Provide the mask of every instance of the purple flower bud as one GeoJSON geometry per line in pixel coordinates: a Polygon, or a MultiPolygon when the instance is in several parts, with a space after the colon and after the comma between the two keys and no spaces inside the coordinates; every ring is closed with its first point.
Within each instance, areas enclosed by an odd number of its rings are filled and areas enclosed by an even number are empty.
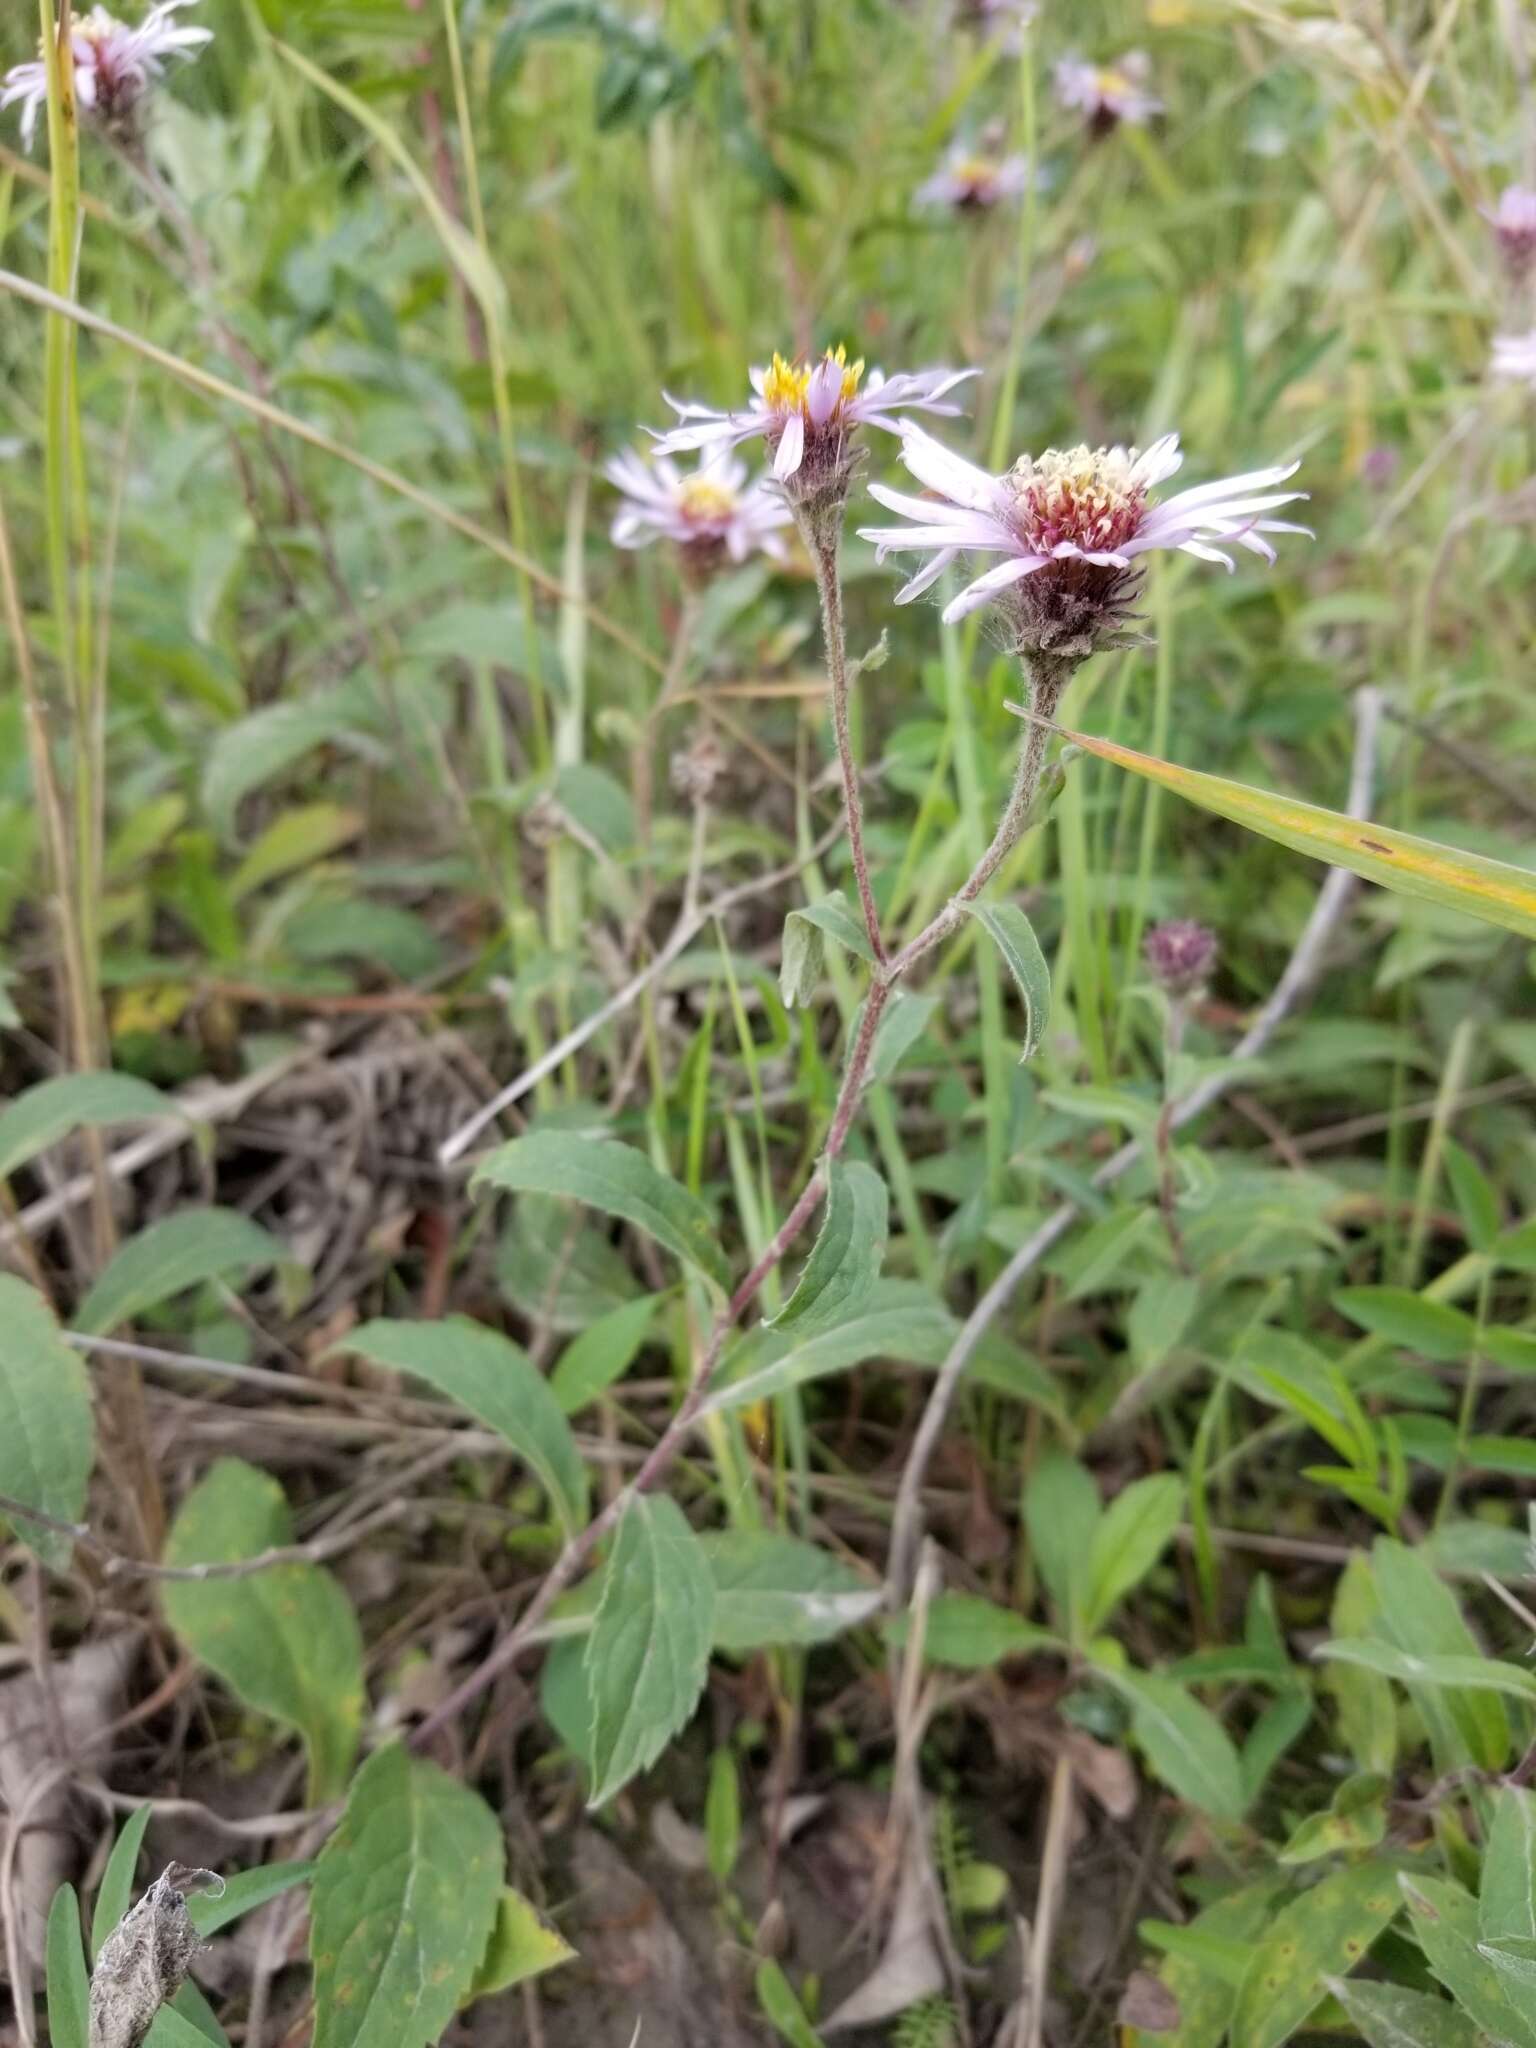
{"type": "Polygon", "coordinates": [[[1155,924],[1147,932],[1142,946],[1148,970],[1167,995],[1175,997],[1187,996],[1207,982],[1217,960],[1218,944],[1215,933],[1194,920],[1176,919],[1155,924]]]}

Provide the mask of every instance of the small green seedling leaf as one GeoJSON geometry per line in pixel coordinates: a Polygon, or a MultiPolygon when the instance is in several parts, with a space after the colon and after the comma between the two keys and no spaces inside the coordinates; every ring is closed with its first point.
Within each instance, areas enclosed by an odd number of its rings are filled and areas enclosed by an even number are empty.
{"type": "Polygon", "coordinates": [[[79,1903],[74,1887],[66,1882],[55,1891],[48,1916],[45,1944],[47,2010],[51,2048],[89,2048],[89,1981],[81,1933],[79,1903]]]}
{"type": "Polygon", "coordinates": [[[464,2002],[505,1991],[573,1960],[575,1952],[560,1934],[546,1924],[530,1901],[511,1888],[502,1889],[488,1945],[464,2002]]]}
{"type": "MultiPolygon", "coordinates": [[[[1063,1650],[1062,1640],[1011,1611],[976,1595],[946,1592],[930,1600],[925,1617],[923,1651],[926,1663],[968,1670],[989,1669],[1007,1658],[1044,1649],[1063,1650]]],[[[886,1639],[901,1647],[909,1640],[912,1624],[910,1614],[893,1615],[885,1625],[886,1639]]]]}
{"type": "Polygon", "coordinates": [[[1381,1773],[1369,1772],[1354,1774],[1338,1788],[1328,1809],[1303,1820],[1277,1855],[1278,1863],[1297,1866],[1335,1853],[1355,1853],[1378,1846],[1386,1832],[1386,1800],[1391,1782],[1381,1773]]]}
{"type": "Polygon", "coordinates": [[[705,1831],[709,1868],[717,1883],[722,1886],[728,1883],[734,1871],[740,1850],[741,1832],[740,1786],[735,1756],[728,1747],[720,1747],[712,1755],[705,1807],[705,1831]]]}
{"type": "Polygon", "coordinates": [[[1183,1514],[1185,1491],[1182,1479],[1168,1474],[1139,1479],[1123,1489],[1096,1523],[1090,1551],[1085,1599],[1085,1625],[1091,1633],[1100,1629],[1123,1599],[1143,1580],[1172,1540],[1183,1514]]]}
{"type": "Polygon", "coordinates": [[[567,1418],[595,1401],[626,1373],[645,1341],[665,1296],[648,1294],[609,1311],[574,1338],[561,1355],[549,1379],[550,1390],[567,1418]]]}
{"type": "Polygon", "coordinates": [[[139,1852],[151,1814],[151,1809],[146,1803],[129,1816],[116,1838],[100,1883],[93,1911],[90,1939],[92,1960],[99,1954],[103,1944],[127,1913],[132,1902],[133,1885],[139,1852]]]}
{"type": "Polygon", "coordinates": [[[1085,1467],[1065,1453],[1053,1452],[1043,1457],[1026,1480],[1023,1495],[1023,1513],[1036,1564],[1058,1614],[1075,1636],[1080,1631],[1101,1511],[1097,1487],[1085,1467]]]}

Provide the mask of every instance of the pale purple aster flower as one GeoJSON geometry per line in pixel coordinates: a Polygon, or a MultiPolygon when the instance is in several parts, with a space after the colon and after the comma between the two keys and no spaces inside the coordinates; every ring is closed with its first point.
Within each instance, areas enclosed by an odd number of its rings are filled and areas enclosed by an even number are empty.
{"type": "MultiPolygon", "coordinates": [[[[122,128],[130,122],[139,103],[163,73],[167,58],[189,58],[213,37],[210,29],[177,24],[172,16],[195,0],[157,0],[141,23],[131,28],[98,5],[73,24],[71,37],[76,100],[83,112],[102,126],[122,128]]],[[[22,105],[21,134],[24,146],[31,148],[39,115],[47,105],[47,65],[41,57],[12,67],[0,89],[0,111],[17,101],[22,105]]]]}
{"type": "Polygon", "coordinates": [[[1030,176],[1029,160],[1021,155],[998,156],[957,142],[945,153],[938,170],[914,191],[913,202],[917,208],[967,213],[988,211],[1001,202],[1021,195],[1028,187],[1030,176]]]}
{"type": "Polygon", "coordinates": [[[1187,489],[1159,504],[1149,494],[1183,464],[1176,434],[1165,435],[1144,452],[1123,448],[1048,450],[1038,457],[1022,456],[1000,477],[973,466],[910,423],[903,433],[902,462],[937,498],[919,498],[873,484],[871,495],[912,524],[860,530],[882,557],[895,550],[927,552],[930,558],[897,594],[898,604],[914,600],[961,556],[998,554],[1004,558],[969,584],[943,611],[951,623],[990,602],[1004,603],[1018,650],[1082,658],[1119,628],[1139,585],[1138,557],[1157,549],[1179,550],[1232,569],[1235,563],[1215,542],[1233,543],[1272,562],[1268,533],[1308,531],[1261,516],[1306,494],[1276,491],[1300,465],[1273,467],[1187,489]]]}
{"type": "Polygon", "coordinates": [[[1485,219],[1490,223],[1501,255],[1512,278],[1521,282],[1536,264],[1536,189],[1511,183],[1502,193],[1496,207],[1482,209],[1485,219]]]}
{"type": "Polygon", "coordinates": [[[1107,133],[1122,121],[1141,126],[1162,110],[1163,103],[1148,90],[1151,73],[1150,60],[1143,51],[1130,51],[1110,65],[1100,66],[1075,58],[1062,59],[1055,67],[1055,90],[1058,103],[1068,109],[1082,112],[1090,129],[1097,134],[1107,133]]]}
{"type": "Polygon", "coordinates": [[[1155,924],[1146,932],[1143,943],[1143,954],[1147,967],[1160,987],[1171,997],[1186,997],[1207,982],[1216,963],[1218,944],[1215,933],[1193,919],[1172,919],[1155,924]]]}
{"type": "Polygon", "coordinates": [[[1536,327],[1524,334],[1498,336],[1494,337],[1491,364],[1492,375],[1536,385],[1536,327]]]}
{"type": "Polygon", "coordinates": [[[938,369],[887,376],[876,368],[865,378],[863,360],[849,364],[843,345],[813,363],[789,362],[776,352],[769,366],[750,371],[754,400],[746,410],[733,413],[667,397],[683,424],[656,436],[658,452],[669,455],[691,449],[735,446],[756,437],[765,440],[773,455],[772,471],[796,506],[842,499],[853,463],[847,437],[858,426],[874,426],[895,434],[901,431],[900,413],[915,410],[946,416],[958,415],[960,407],[947,401],[947,394],[979,371],[938,369]]]}
{"type": "Polygon", "coordinates": [[[998,39],[1006,50],[1015,51],[1021,48],[1024,31],[1033,23],[1039,11],[1038,0],[958,0],[955,17],[958,25],[978,30],[984,37],[998,39]]]}
{"type": "Polygon", "coordinates": [[[632,550],[662,539],[673,542],[682,553],[684,569],[692,575],[705,575],[727,562],[741,564],[757,549],[780,561],[787,555],[781,530],[791,524],[792,514],[779,493],[762,478],[749,483],[747,465],[724,447],[705,452],[694,470],[685,472],[666,454],[648,461],[635,451],[627,449],[604,465],[604,472],[625,500],[612,522],[611,537],[615,545],[632,550]]]}

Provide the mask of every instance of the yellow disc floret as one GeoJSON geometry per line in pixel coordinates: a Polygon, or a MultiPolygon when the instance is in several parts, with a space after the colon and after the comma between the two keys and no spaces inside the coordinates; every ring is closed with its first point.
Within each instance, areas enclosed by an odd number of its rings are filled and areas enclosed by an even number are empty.
{"type": "MultiPolygon", "coordinates": [[[[821,364],[801,360],[789,361],[776,351],[764,376],[761,395],[764,405],[774,413],[806,412],[806,400],[811,379],[821,364]]],[[[823,360],[836,366],[842,372],[839,405],[848,403],[856,394],[865,366],[863,358],[848,363],[846,345],[840,344],[835,351],[828,349],[823,360]]]]}
{"type": "Polygon", "coordinates": [[[720,524],[729,520],[736,507],[738,495],[731,488],[708,476],[695,474],[684,479],[679,491],[679,507],[686,520],[702,525],[720,524]]]}

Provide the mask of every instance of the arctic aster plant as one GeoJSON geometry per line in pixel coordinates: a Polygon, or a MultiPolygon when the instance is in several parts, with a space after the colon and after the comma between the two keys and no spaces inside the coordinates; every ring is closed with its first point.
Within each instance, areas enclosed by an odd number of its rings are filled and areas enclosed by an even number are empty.
{"type": "Polygon", "coordinates": [[[988,211],[1001,202],[1021,195],[1029,186],[1029,162],[1023,155],[996,156],[961,143],[953,145],[945,154],[937,171],[914,191],[914,205],[919,208],[964,213],[988,211]]]}
{"type": "Polygon", "coordinates": [[[962,556],[1001,556],[946,606],[943,617],[952,622],[989,603],[1004,610],[1015,650],[1026,656],[1079,661],[1119,630],[1139,585],[1138,558],[1156,549],[1177,550],[1233,568],[1222,542],[1274,560],[1267,534],[1307,530],[1262,516],[1306,494],[1274,489],[1293,476],[1298,465],[1272,467],[1186,489],[1157,504],[1150,494],[1183,464],[1176,434],[1165,435],[1146,450],[1080,447],[1021,456],[1004,474],[994,475],[966,461],[913,425],[903,435],[902,462],[936,496],[923,499],[874,484],[870,495],[910,524],[860,529],[881,555],[901,551],[924,553],[929,558],[897,594],[897,603],[911,602],[962,556]]]}
{"type": "MultiPolygon", "coordinates": [[[[162,75],[168,58],[189,59],[213,37],[210,29],[177,23],[173,16],[196,0],[159,0],[136,27],[122,22],[99,6],[73,24],[71,39],[76,99],[81,109],[101,126],[122,129],[131,123],[139,104],[162,75]]],[[[40,114],[47,106],[47,64],[42,56],[11,68],[0,91],[0,110],[21,103],[21,133],[24,146],[31,148],[40,114]]]]}
{"type": "Polygon", "coordinates": [[[748,409],[733,412],[667,397],[682,424],[657,435],[657,453],[668,455],[695,449],[737,446],[751,439],[763,439],[772,452],[772,471],[794,506],[845,496],[853,462],[848,437],[858,426],[873,426],[895,434],[901,430],[900,413],[915,410],[952,417],[961,409],[947,400],[948,394],[978,371],[937,369],[888,377],[879,368],[866,373],[863,359],[850,363],[844,345],[813,362],[789,361],[776,352],[768,366],[749,372],[754,398],[748,409]]]}
{"type": "Polygon", "coordinates": [[[625,499],[611,526],[613,544],[630,550],[664,540],[677,546],[685,574],[696,580],[725,563],[742,564],[756,549],[782,561],[786,553],[782,530],[792,523],[792,514],[780,495],[762,477],[749,483],[747,466],[728,447],[705,451],[695,469],[686,472],[669,456],[661,453],[649,461],[630,449],[604,464],[604,473],[625,499]]]}
{"type": "Polygon", "coordinates": [[[1082,112],[1094,133],[1107,133],[1122,121],[1139,126],[1161,111],[1163,103],[1148,89],[1151,73],[1150,60],[1143,51],[1130,51],[1110,65],[1101,67],[1074,57],[1058,62],[1055,72],[1056,99],[1064,108],[1082,112]]]}

